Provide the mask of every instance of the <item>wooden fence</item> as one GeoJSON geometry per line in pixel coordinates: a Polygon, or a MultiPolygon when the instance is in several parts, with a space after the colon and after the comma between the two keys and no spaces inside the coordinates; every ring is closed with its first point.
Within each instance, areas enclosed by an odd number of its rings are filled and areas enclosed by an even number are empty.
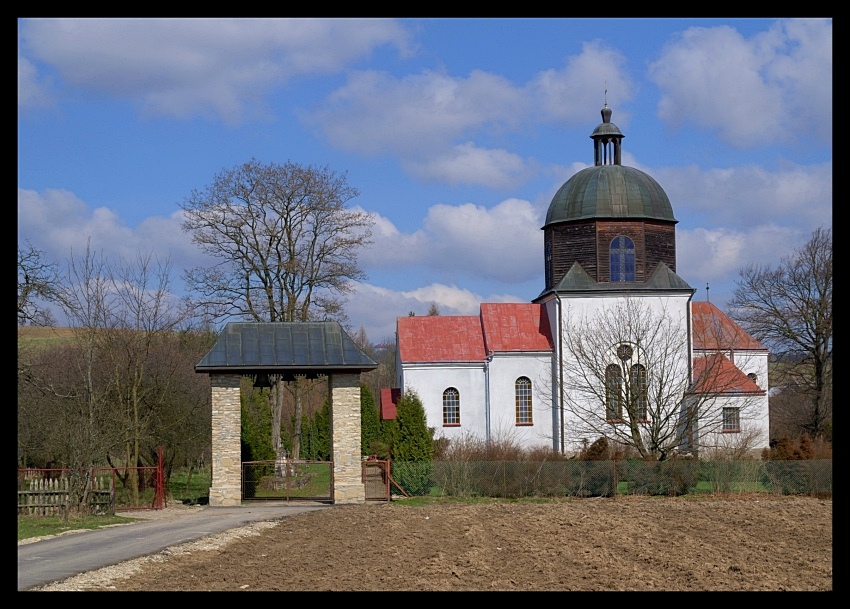
{"type": "MultiPolygon", "coordinates": [[[[89,499],[88,506],[91,514],[113,514],[117,511],[149,509],[157,510],[165,508],[165,484],[163,447],[158,447],[158,463],[154,466],[126,467],[95,467],[78,474],[87,477],[89,499]]],[[[73,472],[67,468],[46,469],[18,469],[18,514],[47,515],[61,514],[69,505],[70,480],[73,472]]]]}
{"type": "MultiPolygon", "coordinates": [[[[18,514],[43,516],[60,515],[66,510],[70,502],[70,478],[66,476],[59,477],[42,477],[19,480],[18,499],[18,514]]],[[[92,487],[89,494],[89,505],[93,514],[112,514],[115,510],[115,497],[113,481],[111,477],[91,476],[91,483],[92,487]]]]}

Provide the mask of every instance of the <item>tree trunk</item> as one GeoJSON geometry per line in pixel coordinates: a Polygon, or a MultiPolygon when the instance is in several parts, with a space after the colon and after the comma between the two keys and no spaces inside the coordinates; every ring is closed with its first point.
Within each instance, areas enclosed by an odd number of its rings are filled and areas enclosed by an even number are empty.
{"type": "Polygon", "coordinates": [[[301,437],[301,424],[303,407],[302,402],[302,384],[299,378],[297,376],[294,382],[295,386],[295,416],[292,447],[292,459],[300,459],[301,437]]]}
{"type": "Polygon", "coordinates": [[[280,456],[281,442],[281,428],[283,401],[283,380],[276,380],[273,384],[270,390],[270,405],[272,414],[271,433],[272,446],[276,456],[280,456]]]}

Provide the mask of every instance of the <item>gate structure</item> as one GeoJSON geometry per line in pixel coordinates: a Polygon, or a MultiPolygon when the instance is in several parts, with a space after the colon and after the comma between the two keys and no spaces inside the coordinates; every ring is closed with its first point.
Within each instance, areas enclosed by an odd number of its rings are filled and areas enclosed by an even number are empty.
{"type": "Polygon", "coordinates": [[[362,463],[362,476],[365,488],[365,499],[368,501],[390,501],[390,461],[370,459],[362,463]]]}
{"type": "Polygon", "coordinates": [[[393,463],[389,460],[379,460],[374,458],[370,458],[362,463],[362,477],[365,488],[366,500],[371,500],[376,501],[380,500],[387,501],[391,501],[391,492],[393,487],[401,494],[406,497],[410,495],[394,480],[391,473],[393,463]]]}
{"type": "Polygon", "coordinates": [[[212,398],[212,483],[209,500],[210,506],[232,506],[241,504],[243,492],[241,453],[241,414],[240,383],[243,376],[251,378],[256,386],[268,386],[283,382],[294,382],[298,376],[327,379],[329,401],[331,408],[332,482],[332,502],[337,503],[359,503],[366,500],[361,468],[360,415],[360,372],[376,369],[379,365],[366,355],[336,322],[231,322],[226,326],[213,347],[195,367],[195,372],[210,374],[212,398]]]}

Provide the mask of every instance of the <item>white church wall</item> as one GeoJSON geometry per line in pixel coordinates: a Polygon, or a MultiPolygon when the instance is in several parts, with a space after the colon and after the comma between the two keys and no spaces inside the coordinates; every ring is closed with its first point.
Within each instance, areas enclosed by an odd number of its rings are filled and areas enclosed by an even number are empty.
{"type": "Polygon", "coordinates": [[[485,404],[485,395],[484,362],[464,364],[415,365],[405,364],[403,371],[403,386],[405,390],[414,389],[421,399],[426,415],[427,425],[435,429],[435,438],[444,437],[450,439],[461,438],[470,433],[483,438],[486,431],[484,414],[485,404]],[[443,426],[443,392],[451,386],[458,390],[460,399],[460,426],[443,426]]]}
{"type": "Polygon", "coordinates": [[[731,359],[737,368],[745,374],[755,374],[755,381],[758,386],[766,391],[769,391],[768,362],[768,355],[766,351],[735,351],[731,359]]]}
{"type": "Polygon", "coordinates": [[[484,441],[489,436],[492,441],[511,440],[526,448],[552,446],[552,419],[549,375],[551,371],[551,353],[533,353],[529,354],[494,354],[489,365],[489,374],[485,374],[484,362],[479,364],[405,365],[403,372],[404,387],[416,390],[425,409],[428,426],[435,428],[435,437],[454,439],[473,437],[484,441]],[[516,424],[515,382],[521,376],[528,377],[532,384],[532,402],[533,414],[531,426],[516,424]],[[460,396],[460,426],[443,426],[443,392],[450,387],[457,389],[460,396]],[[490,422],[489,429],[487,423],[488,375],[489,379],[490,422]]]}
{"type": "Polygon", "coordinates": [[[551,361],[552,357],[550,353],[504,353],[493,355],[490,365],[490,439],[497,442],[501,440],[513,442],[525,448],[551,448],[553,444],[552,432],[551,391],[551,361]],[[532,425],[518,425],[516,419],[516,380],[524,376],[531,380],[532,394],[532,425]]]}
{"type": "MultiPolygon", "coordinates": [[[[562,370],[555,372],[563,378],[564,402],[564,437],[565,452],[574,454],[603,435],[613,435],[604,420],[604,381],[600,381],[599,394],[593,397],[589,392],[578,393],[569,387],[587,385],[587,366],[582,366],[570,351],[568,333],[579,332],[593,333],[594,320],[602,316],[609,322],[612,316],[623,313],[622,306],[633,312],[641,311],[640,315],[655,320],[663,320],[665,327],[663,339],[671,342],[672,351],[663,353],[654,352],[652,345],[632,345],[635,349],[634,360],[647,366],[663,366],[667,379],[674,379],[683,395],[689,381],[690,347],[688,317],[689,295],[657,295],[583,294],[579,296],[562,297],[561,311],[562,321],[562,370]],[[592,425],[587,423],[595,415],[596,419],[592,425]],[[583,325],[582,320],[589,323],[590,327],[583,325]]],[[[608,356],[612,363],[616,363],[617,340],[612,339],[608,356]]],[[[558,307],[552,307],[556,316],[558,307]]]]}
{"type": "Polygon", "coordinates": [[[733,396],[719,396],[709,404],[702,419],[704,423],[698,426],[694,439],[698,447],[700,457],[706,459],[725,457],[759,456],[761,450],[769,446],[769,428],[768,399],[767,395],[747,395],[733,396]],[[722,412],[724,408],[735,408],[739,415],[737,429],[724,429],[722,412]]]}
{"type": "MultiPolygon", "coordinates": [[[[699,434],[698,442],[702,456],[710,456],[719,452],[729,454],[737,451],[744,445],[749,446],[754,454],[769,446],[769,399],[768,352],[764,350],[756,351],[743,350],[724,353],[743,374],[754,374],[756,383],[765,393],[761,395],[720,396],[711,404],[711,412],[702,417],[708,422],[722,421],[722,411],[724,407],[737,408],[739,412],[740,431],[724,431],[716,424],[704,424],[699,434]]],[[[710,353],[697,351],[695,357],[710,355],[710,353]]]]}

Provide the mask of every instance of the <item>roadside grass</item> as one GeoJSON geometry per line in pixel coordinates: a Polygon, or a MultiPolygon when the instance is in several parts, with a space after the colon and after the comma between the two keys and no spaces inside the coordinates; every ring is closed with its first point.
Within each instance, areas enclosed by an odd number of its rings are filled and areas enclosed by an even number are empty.
{"type": "MultiPolygon", "coordinates": [[[[60,534],[75,530],[92,530],[112,525],[136,522],[138,519],[115,515],[90,516],[64,519],[60,516],[42,516],[18,515],[18,541],[38,537],[60,534]]],[[[177,502],[190,505],[208,504],[209,492],[211,484],[211,469],[193,470],[190,477],[188,468],[174,472],[169,483],[167,503],[177,502]]],[[[147,494],[152,495],[153,491],[149,489],[142,494],[142,505],[147,494]]]]}
{"type": "Polygon", "coordinates": [[[117,524],[125,524],[137,521],[136,519],[119,516],[92,516],[64,519],[59,516],[38,516],[18,515],[18,541],[31,538],[52,535],[57,535],[74,530],[90,530],[117,524]]]}

